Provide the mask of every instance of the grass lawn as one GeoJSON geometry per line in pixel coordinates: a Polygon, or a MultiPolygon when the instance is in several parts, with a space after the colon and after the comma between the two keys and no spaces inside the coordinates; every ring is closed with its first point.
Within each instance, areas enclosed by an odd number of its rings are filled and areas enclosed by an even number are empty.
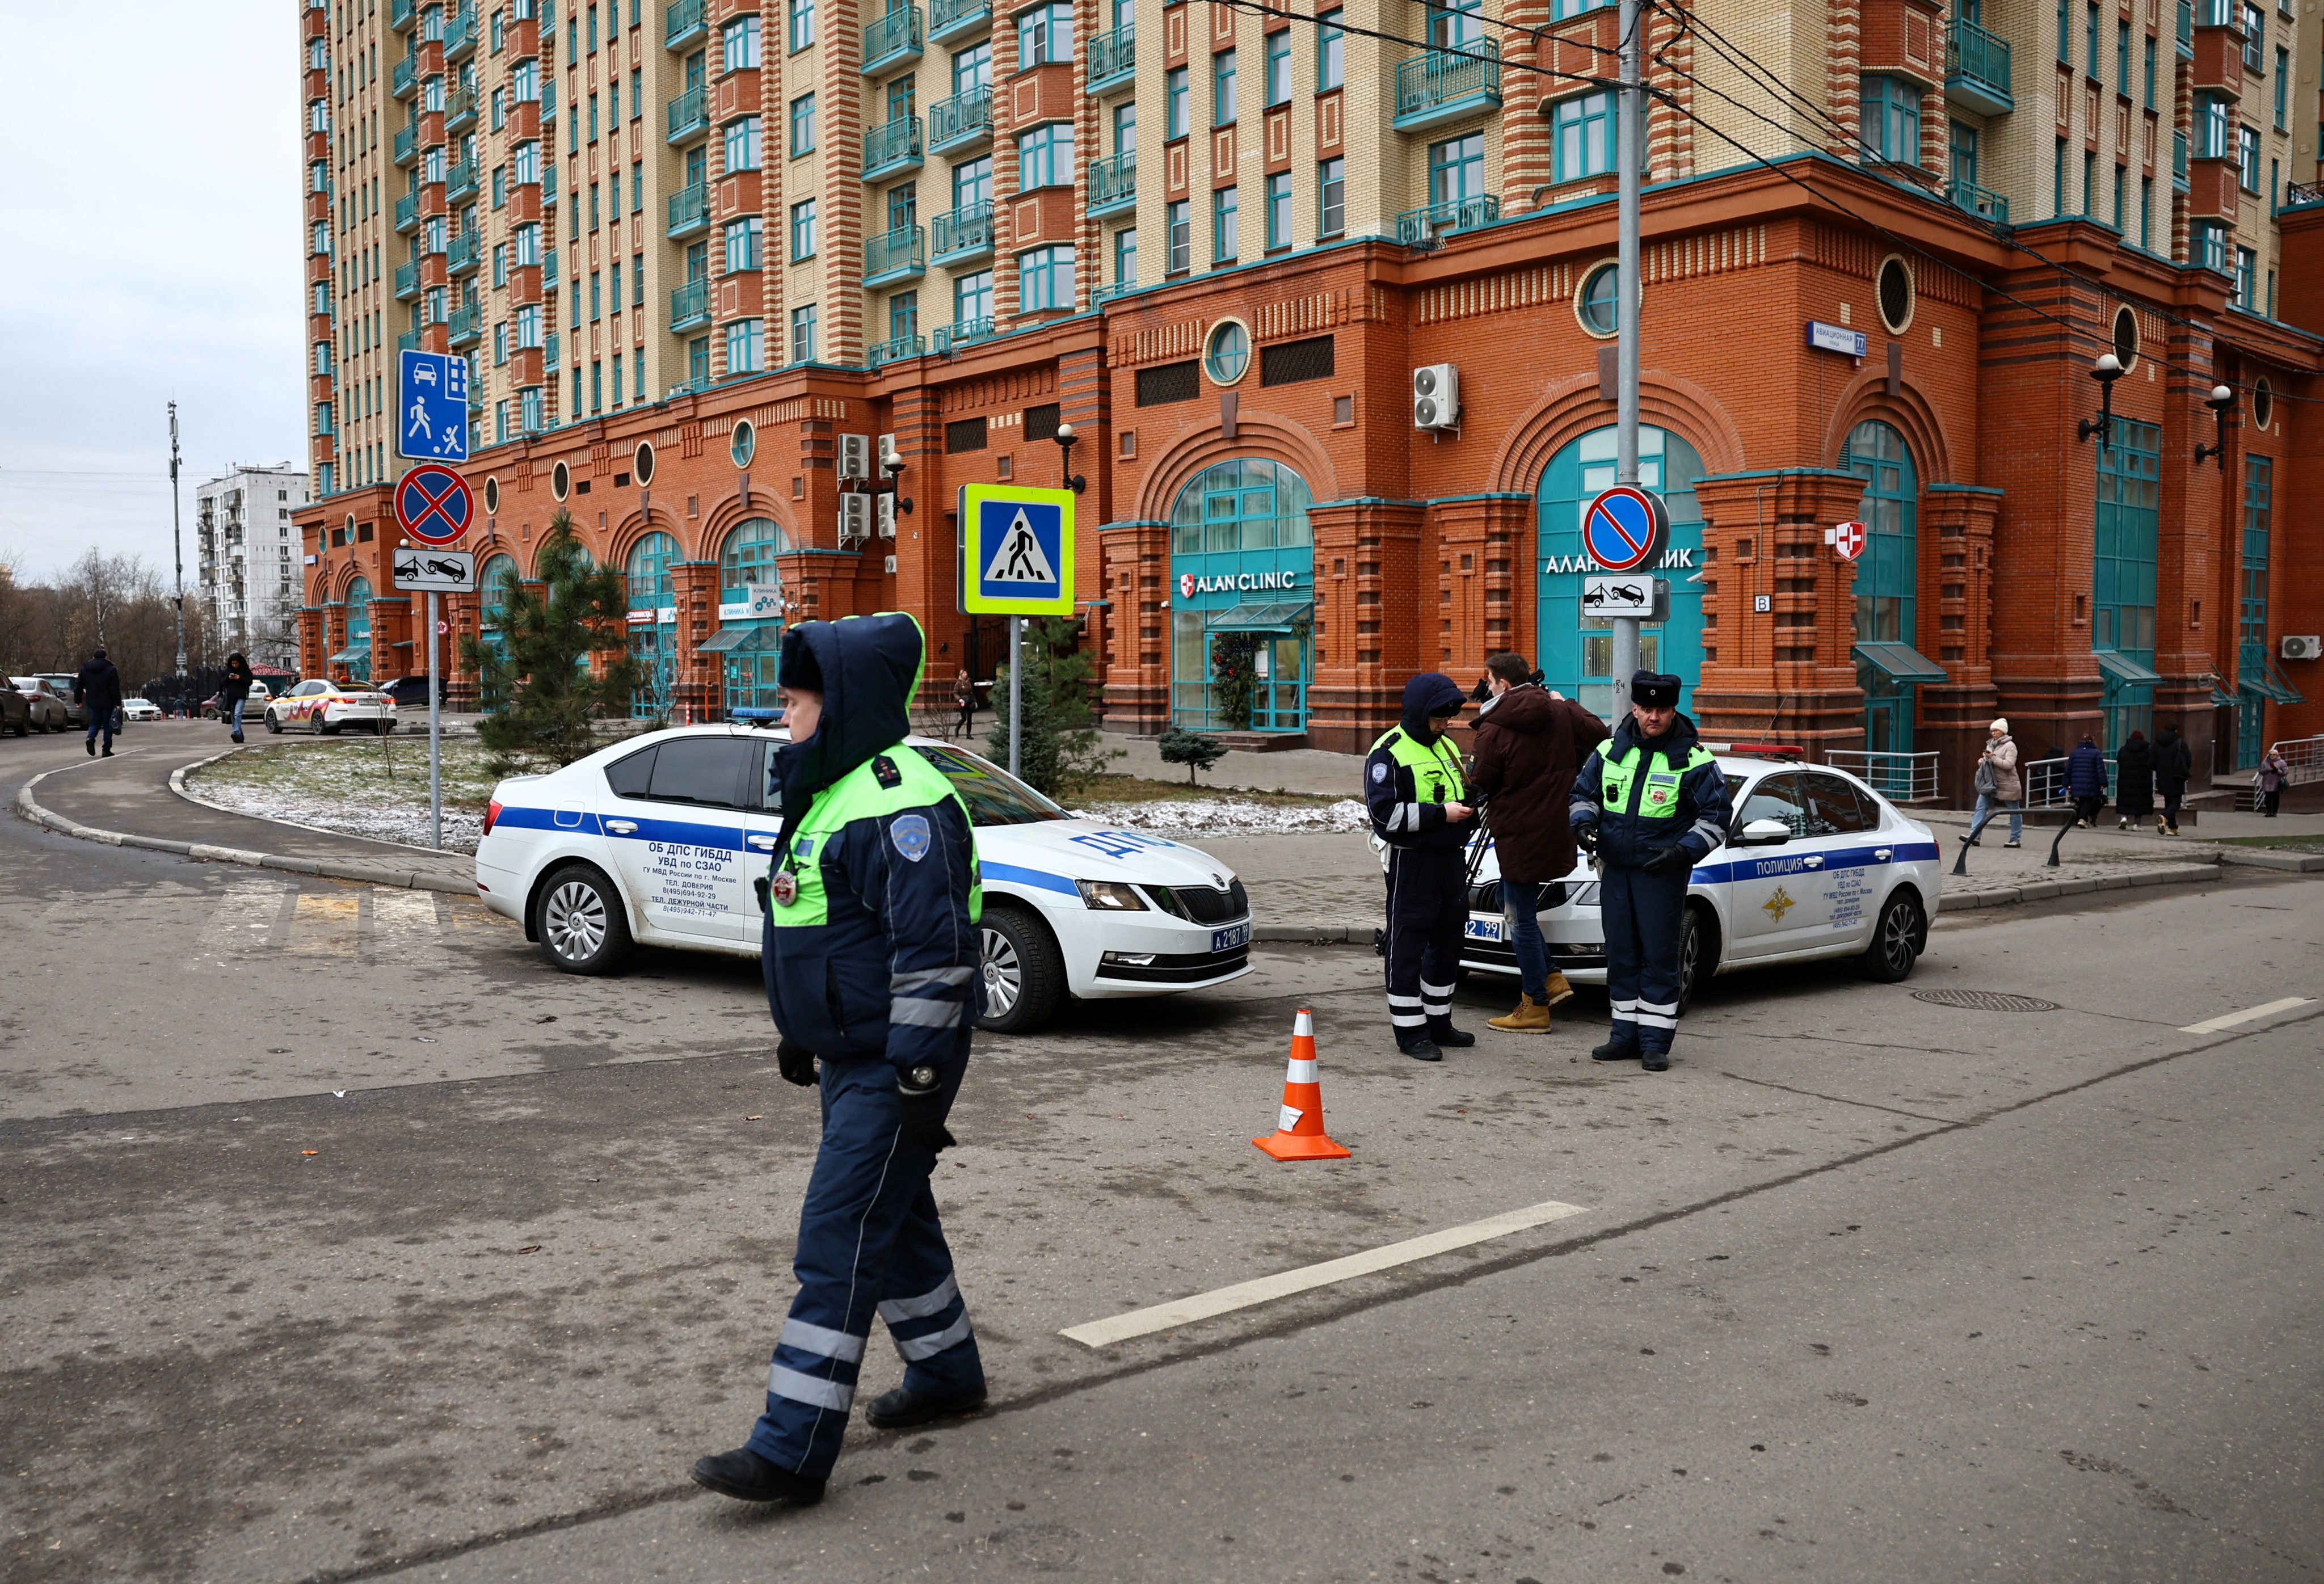
{"type": "MultiPolygon", "coordinates": [[[[189,776],[189,789],[208,799],[245,813],[383,840],[426,845],[429,840],[429,777],[426,741],[401,736],[271,744],[246,749],[189,776]]],[[[473,738],[447,739],[442,744],[443,845],[449,850],[474,852],[496,776],[485,767],[486,752],[473,738]]]]}
{"type": "Polygon", "coordinates": [[[2309,835],[2261,836],[2226,838],[2204,838],[2218,845],[2229,845],[2249,848],[2260,848],[2305,854],[2324,854],[2324,835],[2309,835]]]}

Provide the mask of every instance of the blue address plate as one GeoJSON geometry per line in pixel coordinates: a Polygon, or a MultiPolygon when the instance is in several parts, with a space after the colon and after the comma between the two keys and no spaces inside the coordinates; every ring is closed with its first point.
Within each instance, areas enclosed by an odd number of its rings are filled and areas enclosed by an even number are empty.
{"type": "Polygon", "coordinates": [[[1214,953],[1226,951],[1249,944],[1251,926],[1247,922],[1213,931],[1211,950],[1214,953]]]}

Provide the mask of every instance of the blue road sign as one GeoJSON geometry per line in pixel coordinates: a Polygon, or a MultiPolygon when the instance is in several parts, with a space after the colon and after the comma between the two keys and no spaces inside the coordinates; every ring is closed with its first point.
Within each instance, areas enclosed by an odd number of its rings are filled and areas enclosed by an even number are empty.
{"type": "Polygon", "coordinates": [[[401,353],[397,397],[398,455],[411,459],[457,462],[468,460],[468,360],[459,355],[406,349],[401,353]]]}
{"type": "Polygon", "coordinates": [[[968,582],[963,608],[971,612],[1014,615],[1071,614],[1074,598],[1074,496],[1070,491],[999,484],[964,485],[961,517],[968,582]]]}
{"type": "Polygon", "coordinates": [[[1668,511],[1658,496],[1632,485],[1616,485],[1600,493],[1584,511],[1582,526],[1584,548],[1591,558],[1608,573],[1624,573],[1645,567],[1660,557],[1668,540],[1669,524],[1668,511]]]}

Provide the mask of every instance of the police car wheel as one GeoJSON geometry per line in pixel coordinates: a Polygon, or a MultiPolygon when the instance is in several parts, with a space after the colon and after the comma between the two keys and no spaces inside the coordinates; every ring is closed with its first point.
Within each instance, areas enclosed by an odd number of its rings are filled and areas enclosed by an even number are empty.
{"type": "Polygon", "coordinates": [[[536,908],[535,933],[544,954],[560,972],[597,976],[614,971],[629,953],[630,938],[619,893],[600,871],[583,864],[569,864],[553,872],[541,889],[536,908]]]}
{"type": "Polygon", "coordinates": [[[1707,960],[1712,952],[1712,936],[1700,907],[1688,906],[1683,912],[1679,950],[1679,991],[1676,1003],[1680,1014],[1683,1015],[1700,981],[1708,976],[1715,962],[1707,960]]]}
{"type": "Polygon", "coordinates": [[[988,903],[982,918],[982,971],[987,1008],[977,1026],[989,1031],[1010,1034],[1032,1032],[1046,1024],[1053,1014],[1064,987],[1064,969],[1057,950],[1042,924],[1022,909],[988,903]]]}
{"type": "Polygon", "coordinates": [[[1876,982],[1895,983],[1908,978],[1925,941],[1925,926],[1919,904],[1910,893],[1899,891],[1883,907],[1869,945],[1858,959],[1864,973],[1876,982]]]}

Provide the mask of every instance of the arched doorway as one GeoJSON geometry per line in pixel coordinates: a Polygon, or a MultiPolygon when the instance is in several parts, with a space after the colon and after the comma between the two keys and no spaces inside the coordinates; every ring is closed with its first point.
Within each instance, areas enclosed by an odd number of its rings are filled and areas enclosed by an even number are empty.
{"type": "MultiPolygon", "coordinates": [[[[504,553],[490,555],[478,570],[479,618],[477,641],[480,649],[496,658],[506,657],[508,642],[501,628],[507,605],[520,591],[521,576],[515,559],[504,553]]],[[[476,678],[478,707],[487,712],[495,711],[503,701],[486,684],[486,678],[481,675],[476,678]]]]}
{"type": "Polygon", "coordinates": [[[1171,511],[1172,721],[1189,729],[1304,732],[1313,650],[1314,553],[1308,515],[1310,488],[1300,475],[1281,463],[1248,457],[1218,463],[1201,471],[1179,491],[1171,511]]]}
{"type": "MultiPolygon", "coordinates": [[[[1617,482],[1617,429],[1611,425],[1583,435],[1561,449],[1545,470],[1537,491],[1538,574],[1536,663],[1549,686],[1609,719],[1613,709],[1611,620],[1582,614],[1582,577],[1593,569],[1582,549],[1580,518],[1590,499],[1617,482]]],[[[1681,676],[1690,691],[1699,679],[1702,659],[1701,585],[1686,581],[1701,566],[1703,523],[1692,486],[1706,470],[1692,445],[1674,433],[1645,425],[1640,429],[1640,484],[1663,495],[1673,528],[1660,575],[1671,580],[1670,614],[1665,623],[1641,628],[1640,666],[1681,676]]]]}
{"type": "Polygon", "coordinates": [[[727,710],[779,708],[776,685],[777,665],[785,610],[778,558],[790,549],[784,530],[770,518],[746,519],[728,532],[720,552],[720,630],[701,646],[701,652],[717,654],[723,673],[723,694],[727,710]]]}
{"type": "Polygon", "coordinates": [[[1917,477],[1909,446],[1895,427],[1876,419],[1855,424],[1843,447],[1840,465],[1867,481],[1857,515],[1866,527],[1866,540],[1855,568],[1854,651],[1858,681],[1866,695],[1865,747],[1874,752],[1910,752],[1914,746],[1914,688],[1920,682],[1943,679],[1944,674],[1914,651],[1917,581],[1917,477]]]}
{"type": "Polygon", "coordinates": [[[625,568],[629,597],[628,621],[632,653],[638,662],[641,682],[632,702],[632,715],[664,718],[671,713],[675,686],[676,595],[670,568],[679,553],[676,539],[669,534],[657,531],[643,536],[631,552],[625,568]]]}
{"type": "Polygon", "coordinates": [[[348,681],[368,683],[372,678],[372,621],[369,608],[374,593],[367,578],[358,576],[352,579],[346,593],[346,646],[331,658],[332,666],[341,668],[348,681]]]}

